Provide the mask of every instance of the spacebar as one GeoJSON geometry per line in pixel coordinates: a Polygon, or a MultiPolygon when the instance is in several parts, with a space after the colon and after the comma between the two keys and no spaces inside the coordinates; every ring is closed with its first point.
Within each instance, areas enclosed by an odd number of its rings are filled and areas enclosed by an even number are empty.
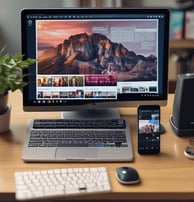
{"type": "Polygon", "coordinates": [[[72,144],[74,143],[70,144],[63,143],[59,143],[58,142],[57,147],[87,147],[90,145],[88,144],[72,144]]]}

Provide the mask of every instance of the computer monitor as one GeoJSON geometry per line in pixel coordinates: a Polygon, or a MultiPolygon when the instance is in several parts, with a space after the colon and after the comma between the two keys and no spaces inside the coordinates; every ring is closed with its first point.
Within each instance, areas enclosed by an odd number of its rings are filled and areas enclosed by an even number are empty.
{"type": "Polygon", "coordinates": [[[118,107],[132,107],[143,104],[153,104],[166,105],[167,101],[168,87],[169,19],[169,13],[168,9],[150,9],[106,8],[63,8],[59,9],[25,9],[21,12],[22,40],[22,52],[25,58],[30,57],[36,59],[36,63],[23,71],[23,73],[28,75],[23,80],[29,84],[23,90],[23,109],[26,111],[53,111],[76,112],[76,117],[88,114],[92,118],[99,116],[105,117],[106,115],[113,118],[112,111],[118,111],[118,107]]]}

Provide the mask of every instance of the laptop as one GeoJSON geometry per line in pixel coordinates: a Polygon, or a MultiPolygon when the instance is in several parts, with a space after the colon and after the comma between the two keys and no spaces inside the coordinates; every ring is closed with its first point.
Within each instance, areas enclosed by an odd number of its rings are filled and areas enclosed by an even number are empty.
{"type": "MultiPolygon", "coordinates": [[[[71,9],[24,9],[21,13],[22,39],[22,53],[27,57],[37,58],[37,63],[33,65],[23,72],[26,76],[23,80],[29,83],[23,90],[23,105],[25,111],[69,111],[74,110],[76,114],[74,120],[78,118],[77,111],[81,109],[87,110],[87,107],[92,110],[91,119],[98,119],[96,112],[103,108],[100,119],[120,119],[120,116],[112,116],[106,108],[113,107],[118,111],[119,107],[129,107],[132,101],[135,106],[146,99],[151,99],[150,94],[153,94],[150,89],[149,97],[144,97],[150,84],[156,89],[155,85],[161,85],[156,82],[156,75],[147,73],[146,78],[148,76],[151,80],[149,85],[140,78],[143,74],[138,74],[137,69],[142,68],[145,58],[149,55],[146,62],[149,63],[149,68],[156,68],[156,59],[157,55],[163,55],[163,49],[157,54],[157,50],[158,39],[157,35],[159,32],[161,37],[165,38],[165,34],[159,30],[164,30],[167,26],[167,11],[154,9],[126,9],[116,8],[98,9],[94,8],[90,9],[71,9]],[[127,74],[131,69],[133,69],[132,74],[127,74]],[[135,64],[140,66],[133,70],[135,64]],[[144,42],[144,37],[149,42],[144,42]]],[[[22,157],[25,162],[109,162],[134,161],[133,147],[131,137],[129,124],[127,120],[123,119],[125,123],[123,128],[75,128],[34,128],[34,124],[35,120],[30,120],[27,128],[22,157]],[[94,141],[85,142],[88,138],[84,135],[77,140],[76,137],[83,132],[92,134],[94,141]],[[107,132],[114,133],[115,138],[115,142],[107,142],[110,136],[107,132]],[[124,143],[117,140],[121,135],[124,143]],[[46,131],[53,134],[46,137],[46,131]],[[81,142],[81,147],[76,143],[81,142]],[[67,137],[71,140],[62,139],[67,137]]],[[[157,100],[156,95],[152,98],[157,100]]]]}
{"type": "MultiPolygon", "coordinates": [[[[34,129],[33,126],[34,120],[30,120],[28,129],[24,145],[23,152],[23,161],[48,162],[97,162],[110,161],[114,162],[127,161],[133,161],[133,150],[129,126],[125,119],[125,128],[121,129],[72,129],[34,129]],[[117,137],[112,138],[108,143],[106,139],[110,138],[111,131],[115,131],[112,135],[117,137]],[[54,131],[54,138],[51,137],[52,131],[54,131]],[[118,140],[118,138],[125,139],[123,140],[118,140]],[[46,134],[47,130],[50,132],[46,134]],[[46,137],[47,134],[50,137],[46,137]],[[111,140],[115,138],[117,140],[111,140]],[[63,137],[66,135],[68,137],[63,137]],[[121,141],[123,142],[121,145],[121,141]]],[[[45,122],[48,119],[44,119],[45,122]]]]}

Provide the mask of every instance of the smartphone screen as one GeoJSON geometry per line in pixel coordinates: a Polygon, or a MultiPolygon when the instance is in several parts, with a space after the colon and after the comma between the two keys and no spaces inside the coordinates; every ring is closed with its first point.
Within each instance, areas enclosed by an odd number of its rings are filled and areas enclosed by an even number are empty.
{"type": "Polygon", "coordinates": [[[156,105],[142,105],[138,107],[138,152],[141,154],[156,154],[160,152],[160,106],[156,105]]]}

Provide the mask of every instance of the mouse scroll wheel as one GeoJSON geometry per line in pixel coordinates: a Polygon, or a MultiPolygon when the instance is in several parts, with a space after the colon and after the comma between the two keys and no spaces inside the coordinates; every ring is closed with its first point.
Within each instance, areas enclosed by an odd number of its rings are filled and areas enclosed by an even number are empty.
{"type": "Polygon", "coordinates": [[[127,173],[124,169],[122,172],[122,174],[126,174],[127,173]]]}

